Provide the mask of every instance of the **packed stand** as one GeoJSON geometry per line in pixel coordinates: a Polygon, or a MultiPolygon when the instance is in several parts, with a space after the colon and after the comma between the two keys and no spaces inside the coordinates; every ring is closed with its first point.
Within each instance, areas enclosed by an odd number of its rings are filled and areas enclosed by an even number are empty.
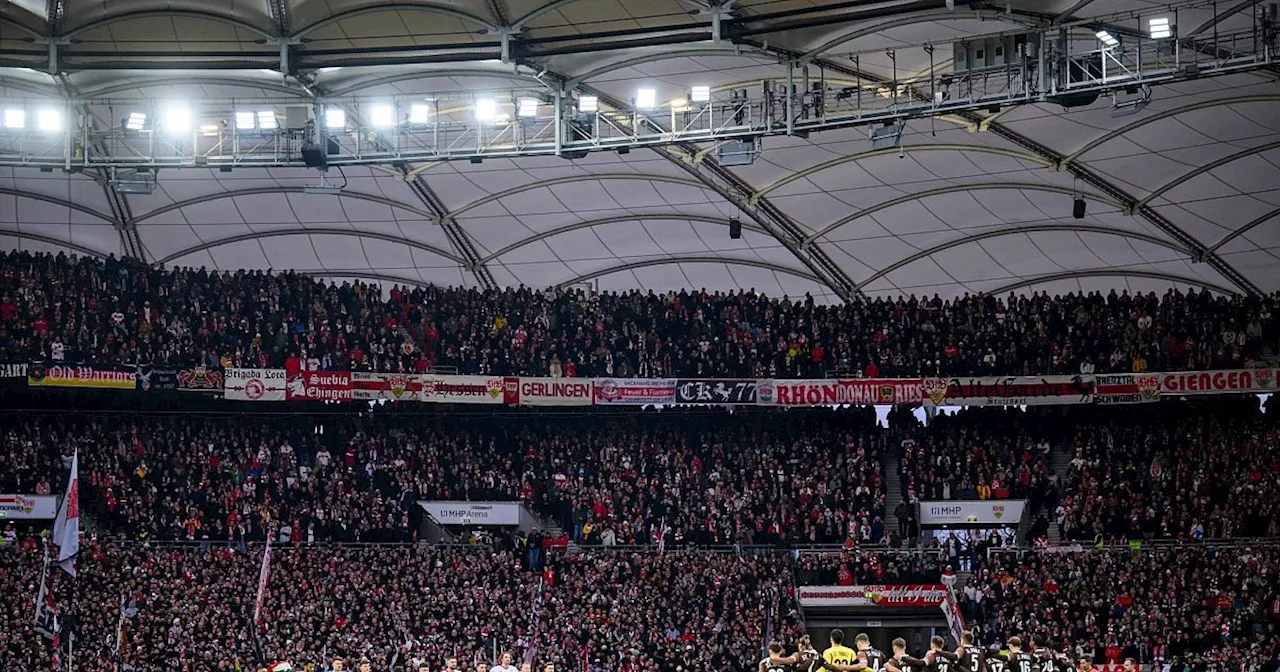
{"type": "Polygon", "coordinates": [[[1204,539],[1208,538],[1280,536],[1280,442],[1280,422],[1275,411],[1262,413],[1257,398],[1249,396],[1190,403],[1147,405],[1138,412],[1127,409],[1101,409],[1094,411],[1100,421],[1077,423],[1068,448],[1072,458],[1055,518],[1064,538],[1080,540],[1120,540],[1150,538],[1204,539]]]}
{"type": "Polygon", "coordinates": [[[871,411],[839,413],[814,408],[785,414],[728,412],[708,410],[560,417],[529,413],[442,415],[245,416],[60,414],[12,416],[0,436],[0,450],[32,461],[15,471],[27,486],[31,481],[63,487],[72,454],[79,447],[83,506],[109,530],[129,538],[244,541],[271,538],[284,542],[341,541],[407,541],[415,539],[421,515],[417,500],[523,500],[558,523],[583,545],[653,544],[663,537],[674,546],[727,544],[879,542],[883,536],[882,438],[871,411]]]}
{"type": "Polygon", "coordinates": [[[128,262],[16,251],[0,253],[0,362],[50,360],[91,362],[420,372],[438,366],[461,372],[522,375],[650,377],[669,376],[823,377],[832,374],[878,376],[1088,373],[1229,368],[1243,367],[1280,342],[1280,296],[1227,298],[1204,292],[1131,295],[1127,293],[1009,296],[919,297],[859,300],[843,305],[818,305],[811,299],[768,298],[753,291],[724,294],[699,291],[660,295],[636,291],[588,296],[579,290],[378,287],[360,283],[335,286],[290,272],[215,272],[191,268],[157,269],[128,262]]]}
{"type": "Polygon", "coordinates": [[[1091,550],[1068,552],[992,553],[969,579],[960,595],[961,611],[986,642],[1001,641],[1012,634],[1039,633],[1069,646],[1078,657],[1091,657],[1095,663],[1118,663],[1129,657],[1143,663],[1191,665],[1196,669],[1249,670],[1276,657],[1280,630],[1280,545],[1196,545],[1163,548],[1091,550]]]}
{"type": "Polygon", "coordinates": [[[540,657],[547,653],[572,669],[672,672],[679,670],[754,670],[762,644],[773,638],[793,640],[797,623],[787,556],[779,553],[742,558],[728,553],[696,552],[691,554],[621,551],[571,554],[558,558],[549,569],[551,586],[542,602],[537,635],[540,657]]]}

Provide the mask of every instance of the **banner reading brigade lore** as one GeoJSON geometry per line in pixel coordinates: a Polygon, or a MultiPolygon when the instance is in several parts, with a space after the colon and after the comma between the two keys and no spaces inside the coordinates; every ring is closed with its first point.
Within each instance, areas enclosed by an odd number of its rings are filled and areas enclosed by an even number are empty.
{"type": "Polygon", "coordinates": [[[590,406],[593,402],[593,384],[591,379],[583,378],[552,378],[546,377],[534,378],[505,377],[504,382],[504,403],[508,405],[545,406],[590,406]]]}
{"type": "Polygon", "coordinates": [[[594,390],[594,402],[599,405],[628,405],[671,404],[676,402],[677,379],[631,379],[597,378],[593,380],[594,390]]]}
{"type": "Polygon", "coordinates": [[[679,379],[676,388],[676,404],[755,404],[757,399],[756,391],[757,387],[757,380],[727,379],[679,379]]]}
{"type": "Polygon", "coordinates": [[[790,406],[804,406],[848,404],[853,405],[876,405],[919,404],[922,397],[921,379],[836,379],[814,380],[776,380],[762,381],[757,385],[757,403],[790,406]]]}
{"type": "Polygon", "coordinates": [[[286,397],[286,375],[284,369],[257,369],[229,368],[224,371],[224,398],[229,400],[252,401],[284,401],[286,397]]]}
{"type": "Polygon", "coordinates": [[[289,379],[286,384],[286,399],[291,400],[334,401],[349,401],[353,399],[352,392],[352,373],[343,371],[303,371],[289,379]]]}
{"type": "Polygon", "coordinates": [[[352,400],[377,400],[402,401],[417,400],[423,388],[421,375],[410,374],[351,372],[352,400]]]}
{"type": "Polygon", "coordinates": [[[502,404],[504,400],[504,378],[500,376],[450,375],[429,375],[422,376],[422,388],[420,395],[421,401],[433,403],[495,404],[502,404]]]}
{"type": "Polygon", "coordinates": [[[1079,376],[1000,377],[926,378],[923,382],[925,396],[924,403],[953,406],[987,406],[1062,405],[1091,403],[1094,395],[1094,376],[1079,376]]]}
{"type": "Polygon", "coordinates": [[[1144,374],[1107,374],[1095,376],[1095,388],[1094,403],[1101,405],[1147,403],[1159,402],[1161,395],[1160,375],[1154,372],[1144,374]]]}
{"type": "Polygon", "coordinates": [[[805,607],[827,606],[832,607],[880,607],[884,608],[907,607],[936,608],[947,599],[947,587],[942,584],[911,584],[904,585],[803,586],[798,588],[798,602],[805,607]]]}
{"type": "Polygon", "coordinates": [[[138,384],[136,367],[128,366],[56,364],[32,363],[28,368],[27,384],[31,387],[60,387],[129,390],[135,390],[138,384]]]}
{"type": "Polygon", "coordinates": [[[1273,392],[1276,387],[1276,370],[1271,368],[1254,368],[1256,369],[1226,370],[1156,374],[1160,377],[1161,393],[1173,395],[1195,395],[1237,393],[1260,393],[1273,392]]]}

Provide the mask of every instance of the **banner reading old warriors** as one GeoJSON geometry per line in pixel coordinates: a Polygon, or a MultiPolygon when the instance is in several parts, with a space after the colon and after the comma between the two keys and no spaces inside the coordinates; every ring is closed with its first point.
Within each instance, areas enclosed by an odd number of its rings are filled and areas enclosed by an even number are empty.
{"type": "Polygon", "coordinates": [[[836,405],[846,404],[857,405],[881,405],[918,404],[921,397],[921,379],[824,379],[820,380],[773,380],[757,386],[759,403],[764,404],[795,406],[836,405]]]}
{"type": "Polygon", "coordinates": [[[593,386],[591,379],[579,378],[555,378],[543,377],[539,378],[508,377],[504,378],[504,403],[509,405],[544,406],[592,406],[593,386]]]}
{"type": "Polygon", "coordinates": [[[594,388],[594,402],[599,405],[628,405],[673,404],[676,399],[677,379],[633,379],[597,378],[593,380],[594,388]]]}
{"type": "Polygon", "coordinates": [[[929,378],[923,380],[924,403],[934,405],[989,406],[1054,405],[1092,403],[1095,389],[1094,375],[1077,375],[1077,376],[1001,377],[929,378]]]}
{"type": "Polygon", "coordinates": [[[57,387],[132,390],[137,389],[137,369],[132,366],[59,364],[33,363],[28,366],[27,384],[31,387],[57,387]]]}
{"type": "Polygon", "coordinates": [[[755,404],[757,400],[757,380],[681,379],[676,386],[676,403],[683,404],[755,404]]]}

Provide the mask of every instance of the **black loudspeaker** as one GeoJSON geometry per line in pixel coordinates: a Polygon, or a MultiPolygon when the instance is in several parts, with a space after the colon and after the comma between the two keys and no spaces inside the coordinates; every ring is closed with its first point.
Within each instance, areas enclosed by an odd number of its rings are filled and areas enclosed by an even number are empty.
{"type": "Polygon", "coordinates": [[[742,238],[742,226],[740,221],[737,217],[729,219],[729,230],[730,238],[736,240],[742,238]]]}
{"type": "Polygon", "coordinates": [[[1086,201],[1081,198],[1077,198],[1074,200],[1073,211],[1073,217],[1076,219],[1084,219],[1086,212],[1086,201]]]}
{"type": "Polygon", "coordinates": [[[303,145],[301,153],[305,166],[311,168],[327,168],[327,155],[324,148],[314,144],[303,145]]]}

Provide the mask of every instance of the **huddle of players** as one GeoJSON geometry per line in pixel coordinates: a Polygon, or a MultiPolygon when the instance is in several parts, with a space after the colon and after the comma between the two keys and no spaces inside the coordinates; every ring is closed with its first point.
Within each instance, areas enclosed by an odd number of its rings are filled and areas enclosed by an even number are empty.
{"type": "Polygon", "coordinates": [[[1037,635],[1031,638],[1029,651],[1024,651],[1021,639],[1013,636],[1007,642],[1007,654],[996,647],[987,649],[977,645],[972,632],[963,632],[960,646],[954,651],[945,650],[945,640],[937,635],[931,638],[929,651],[921,659],[906,653],[906,641],[900,637],[892,641],[894,653],[891,657],[872,646],[868,634],[862,633],[855,638],[856,651],[843,645],[844,635],[842,630],[834,629],[830,636],[831,646],[819,656],[808,635],[802,637],[794,654],[784,657],[782,643],[774,642],[769,645],[769,655],[759,663],[759,672],[788,672],[788,667],[794,668],[795,672],[821,672],[825,669],[831,672],[1094,672],[1091,660],[1081,659],[1076,666],[1065,654],[1051,651],[1037,635]]]}

